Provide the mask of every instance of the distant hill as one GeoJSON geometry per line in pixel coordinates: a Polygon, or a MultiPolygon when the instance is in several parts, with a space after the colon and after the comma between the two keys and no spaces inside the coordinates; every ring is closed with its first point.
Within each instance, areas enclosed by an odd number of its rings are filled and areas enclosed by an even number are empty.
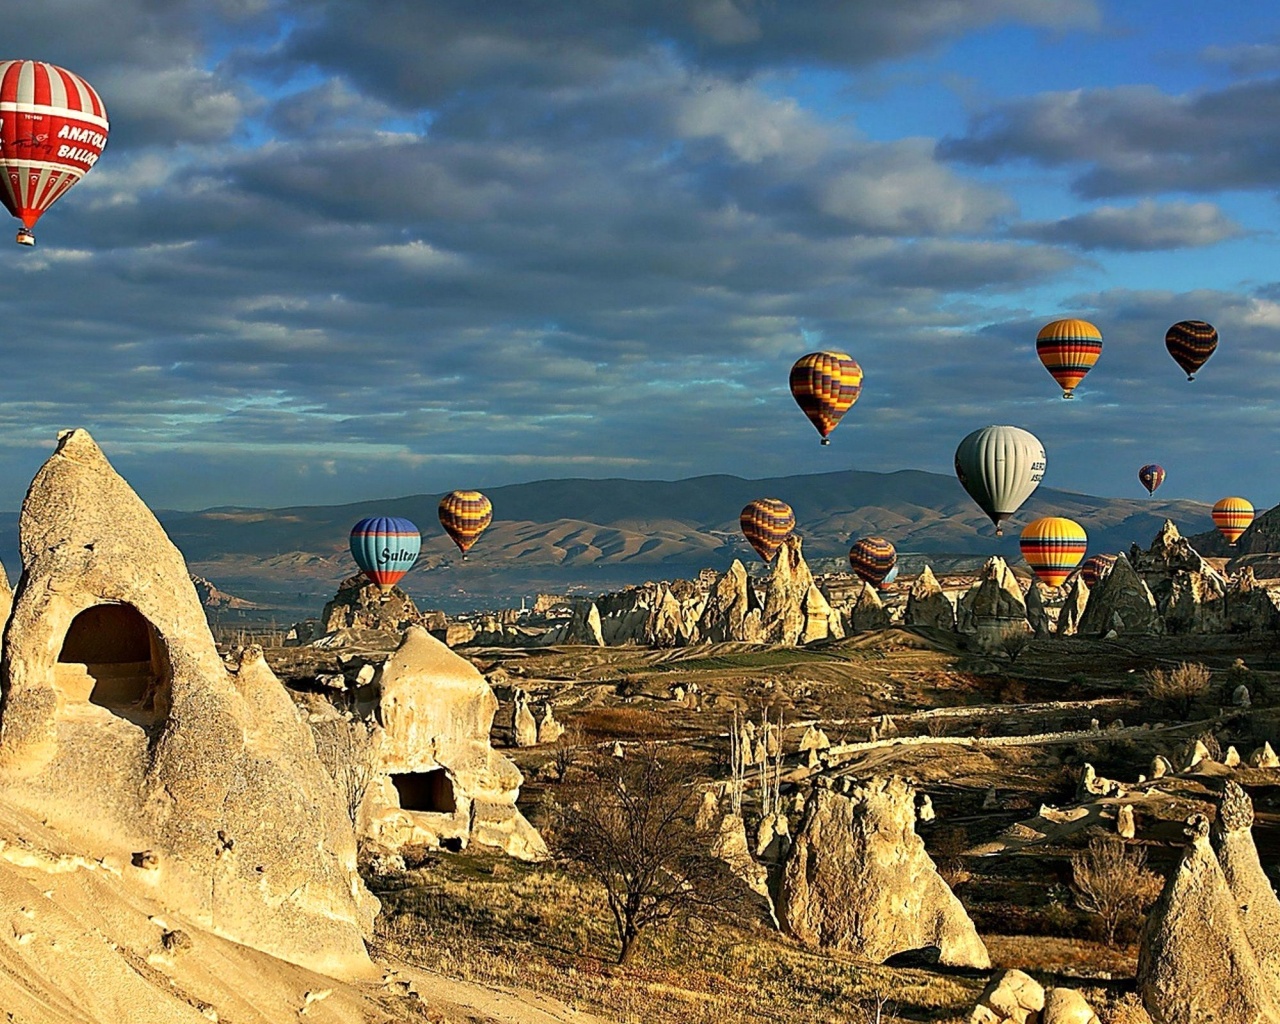
{"type": "MultiPolygon", "coordinates": [[[[705,566],[723,570],[737,557],[754,569],[763,565],[741,536],[737,519],[743,506],[756,497],[779,497],[793,506],[809,560],[830,571],[844,566],[851,540],[874,532],[886,536],[905,554],[1019,558],[1018,533],[1026,523],[1042,515],[1063,515],[1078,520],[1088,531],[1091,551],[1124,551],[1135,541],[1146,546],[1167,517],[1187,535],[1212,528],[1208,504],[1147,498],[1104,498],[1040,487],[1000,539],[953,476],[908,470],[885,474],[853,471],[752,480],[720,474],[673,481],[561,479],[488,488],[496,520],[464,562],[437,522],[438,493],[387,500],[271,509],[226,507],[193,512],[161,511],[159,517],[195,572],[247,600],[287,616],[315,613],[354,567],[346,542],[351,525],[368,514],[388,514],[410,518],[423,533],[422,555],[404,584],[423,606],[457,610],[515,604],[539,591],[593,593],[649,579],[688,576],[705,566]]],[[[7,565],[16,569],[16,515],[0,516],[7,565]]]]}

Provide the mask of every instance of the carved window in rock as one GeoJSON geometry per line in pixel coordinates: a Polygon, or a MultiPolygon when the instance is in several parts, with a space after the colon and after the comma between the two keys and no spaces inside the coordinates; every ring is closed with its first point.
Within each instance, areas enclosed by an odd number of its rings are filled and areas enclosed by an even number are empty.
{"type": "Polygon", "coordinates": [[[71,702],[86,702],[100,706],[139,725],[148,725],[167,716],[173,672],[164,645],[152,624],[133,606],[121,603],[104,603],[87,608],[75,617],[67,630],[58,659],[55,684],[65,699],[71,702]]]}
{"type": "Polygon", "coordinates": [[[401,808],[405,811],[435,813],[454,813],[457,808],[453,782],[444,769],[438,768],[427,771],[392,774],[390,778],[397,792],[401,808]]]}

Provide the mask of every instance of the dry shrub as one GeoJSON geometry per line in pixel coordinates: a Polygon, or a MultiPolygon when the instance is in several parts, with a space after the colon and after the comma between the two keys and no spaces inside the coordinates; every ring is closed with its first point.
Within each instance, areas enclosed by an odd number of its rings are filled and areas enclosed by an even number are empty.
{"type": "Polygon", "coordinates": [[[934,857],[939,873],[950,888],[969,880],[971,876],[961,855],[970,845],[968,832],[962,825],[948,824],[936,828],[930,837],[930,852],[934,857]]]}
{"type": "Polygon", "coordinates": [[[1194,704],[1208,693],[1211,679],[1210,670],[1204,664],[1183,662],[1170,669],[1151,669],[1144,674],[1149,695],[1178,715],[1181,720],[1187,720],[1194,704]]]}
{"type": "Polygon", "coordinates": [[[679,734],[664,715],[650,710],[629,707],[592,708],[577,716],[576,722],[583,736],[593,741],[620,739],[625,740],[647,740],[669,738],[679,734]]]}
{"type": "Polygon", "coordinates": [[[1129,848],[1122,839],[1111,836],[1100,836],[1091,840],[1087,849],[1072,855],[1073,882],[1072,889],[1078,908],[1098,917],[1106,944],[1114,945],[1117,932],[1123,927],[1127,929],[1136,927],[1146,909],[1158,896],[1163,884],[1159,876],[1145,869],[1146,851],[1140,847],[1129,848]]]}

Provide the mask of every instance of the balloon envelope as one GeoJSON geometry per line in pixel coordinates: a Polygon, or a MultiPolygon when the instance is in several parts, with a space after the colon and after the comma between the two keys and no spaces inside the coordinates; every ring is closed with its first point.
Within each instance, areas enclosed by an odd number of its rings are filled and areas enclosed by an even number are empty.
{"type": "Polygon", "coordinates": [[[845,413],[857,400],[862,389],[863,373],[858,363],[844,352],[824,351],[805,355],[794,364],[790,372],[790,390],[796,402],[820,433],[823,444],[829,444],[827,438],[845,413]]]}
{"type": "Polygon", "coordinates": [[[484,530],[490,525],[493,515],[492,504],[486,496],[477,491],[457,490],[444,496],[438,505],[438,517],[443,528],[465,556],[484,530]]]}
{"type": "Polygon", "coordinates": [[[955,469],[962,486],[996,525],[996,535],[1002,535],[1002,520],[1015,512],[1036,488],[1045,475],[1046,457],[1043,446],[1036,437],[1027,431],[1013,426],[1001,425],[982,428],[971,433],[962,440],[955,453],[955,469]]]}
{"type": "Polygon", "coordinates": [[[1179,321],[1170,327],[1166,334],[1166,347],[1170,354],[1187,375],[1189,381],[1194,379],[1195,374],[1215,351],[1219,340],[1217,331],[1210,323],[1197,320],[1179,321]]]}
{"type": "Polygon", "coordinates": [[[420,548],[420,534],[412,522],[398,517],[371,517],[363,519],[354,526],[350,535],[350,546],[353,557],[366,576],[386,594],[416,562],[420,548]]]}
{"type": "Polygon", "coordinates": [[[1138,473],[1139,480],[1151,495],[1163,483],[1166,475],[1164,468],[1156,463],[1142,466],[1138,473]]]}
{"type": "Polygon", "coordinates": [[[28,245],[35,242],[29,231],[47,209],[93,167],[106,145],[109,127],[105,106],[95,90],[82,78],[55,65],[29,60],[0,61],[0,198],[6,209],[24,225],[18,239],[28,245]]]}
{"type": "Polygon", "coordinates": [[[1060,586],[1081,561],[1087,549],[1087,537],[1083,528],[1073,520],[1060,517],[1045,517],[1033,521],[1022,530],[1020,545],[1023,556],[1039,579],[1052,588],[1060,586]]]}
{"type": "Polygon", "coordinates": [[[1234,546],[1240,535],[1247,529],[1254,519],[1254,509],[1250,502],[1241,497],[1233,496],[1220,499],[1212,508],[1212,518],[1219,531],[1227,540],[1230,545],[1234,546]]]}
{"type": "Polygon", "coordinates": [[[1077,319],[1062,319],[1047,324],[1038,332],[1036,344],[1037,353],[1041,361],[1063,390],[1063,399],[1072,399],[1074,389],[1098,360],[1102,350],[1102,335],[1098,328],[1088,321],[1077,319]]]}
{"type": "Polygon", "coordinates": [[[1109,554],[1096,554],[1085,560],[1080,569],[1080,577],[1088,588],[1093,589],[1103,577],[1109,573],[1116,560],[1116,556],[1109,554]]]}
{"type": "Polygon", "coordinates": [[[896,550],[892,544],[884,538],[876,536],[858,540],[852,546],[849,552],[849,561],[852,569],[858,577],[874,586],[879,587],[888,582],[888,575],[895,570],[897,561],[896,550]]]}
{"type": "Polygon", "coordinates": [[[792,508],[780,499],[762,498],[750,502],[740,513],[740,525],[744,536],[764,561],[769,562],[778,549],[793,532],[795,525],[795,517],[792,508]]]}

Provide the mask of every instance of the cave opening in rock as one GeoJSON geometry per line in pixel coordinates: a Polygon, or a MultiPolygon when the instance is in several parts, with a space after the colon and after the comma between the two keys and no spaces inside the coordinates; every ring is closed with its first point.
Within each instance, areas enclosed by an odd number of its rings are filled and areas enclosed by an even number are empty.
{"type": "Polygon", "coordinates": [[[135,607],[121,602],[93,605],[78,614],[68,628],[56,665],[55,685],[67,701],[92,703],[140,725],[148,725],[167,715],[172,679],[172,673],[165,647],[156,630],[135,607]]]}
{"type": "Polygon", "coordinates": [[[427,771],[392,774],[390,778],[397,792],[401,808],[407,811],[441,813],[453,813],[457,807],[453,784],[443,767],[427,771]]]}

